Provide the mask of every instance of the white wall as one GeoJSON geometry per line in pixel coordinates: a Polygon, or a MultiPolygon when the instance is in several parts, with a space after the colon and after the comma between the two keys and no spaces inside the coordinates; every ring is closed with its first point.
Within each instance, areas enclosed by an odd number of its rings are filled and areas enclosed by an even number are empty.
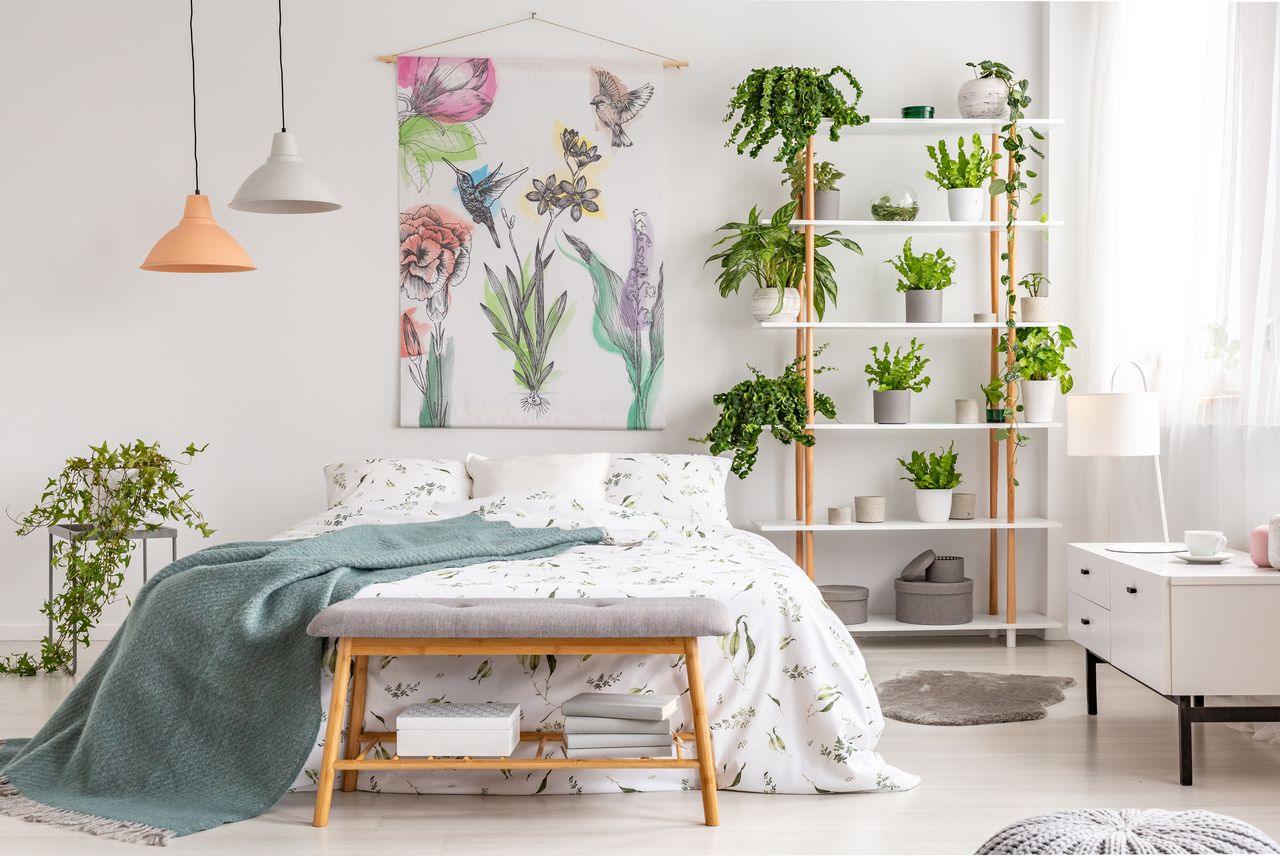
{"type": "MultiPolygon", "coordinates": [[[[45,478],[88,442],[153,438],[176,450],[191,439],[211,446],[185,476],[221,540],[262,538],[319,509],[323,501],[320,466],[327,461],[375,455],[463,456],[469,450],[495,455],[563,450],[689,450],[715,419],[709,396],[742,378],[746,361],[774,371],[786,358],[791,336],[751,329],[746,295],[722,302],[702,265],[717,224],[783,201],[775,164],[726,151],[721,117],[732,86],[753,66],[847,64],[867,87],[863,110],[884,117],[905,104],[931,103],[950,116],[967,61],[995,56],[1032,77],[1035,97],[1042,93],[1046,7],[1035,3],[722,3],[652,0],[621,17],[615,4],[547,0],[536,7],[546,17],[691,60],[691,68],[670,73],[666,185],[668,196],[668,428],[660,433],[397,429],[397,288],[394,78],[373,56],[520,17],[530,4],[501,0],[480,4],[286,2],[289,121],[309,162],[330,182],[346,207],[337,214],[290,218],[243,214],[224,207],[240,180],[263,159],[277,121],[274,4],[247,0],[197,3],[202,183],[222,224],[240,239],[260,267],[254,274],[186,276],[139,272],[137,265],[156,239],[175,223],[191,183],[186,4],[148,0],[109,4],[78,2],[7,4],[0,11],[0,354],[4,435],[0,448],[0,505],[18,516],[36,500],[45,478]]],[[[877,609],[890,609],[893,578],[904,560],[925,545],[967,555],[981,591],[985,590],[985,534],[919,539],[886,535],[819,541],[819,580],[871,584],[877,609]]],[[[909,514],[911,498],[893,460],[917,443],[937,445],[941,434],[832,439],[819,445],[817,504],[848,504],[855,493],[887,493],[898,513],[909,514]]],[[[945,198],[924,181],[924,139],[877,138],[821,145],[818,153],[844,169],[845,216],[855,216],[879,180],[906,176],[927,196],[921,218],[945,219],[945,198]]],[[[45,544],[39,535],[19,541],[6,526],[0,533],[0,636],[29,639],[41,625],[45,544]]],[[[916,419],[948,421],[954,397],[974,397],[987,372],[984,338],[951,333],[928,339],[935,386],[916,402],[916,419]]],[[[862,240],[866,258],[838,258],[842,298],[834,319],[896,318],[902,310],[886,260],[899,241],[876,235],[862,240]]],[[[451,46],[456,53],[617,57],[617,49],[538,25],[525,25],[451,46]]],[[[791,451],[766,440],[756,475],[730,487],[734,521],[787,515],[791,451]]],[[[870,419],[870,400],[861,371],[870,337],[835,335],[826,361],[842,370],[823,379],[846,420],[870,419]]],[[[960,236],[938,240],[960,261],[959,283],[945,295],[949,319],[986,309],[985,238],[960,236]]],[[[1038,605],[1045,595],[1036,581],[1045,535],[1024,535],[1023,604],[1038,605]]],[[[1041,446],[1023,453],[1023,509],[1042,512],[1041,446]]],[[[985,443],[977,436],[957,440],[970,488],[985,493],[985,443]]],[[[1028,241],[1023,269],[1035,263],[1040,242],[1028,241]]],[[[182,553],[197,547],[194,535],[182,535],[182,553]]]]}

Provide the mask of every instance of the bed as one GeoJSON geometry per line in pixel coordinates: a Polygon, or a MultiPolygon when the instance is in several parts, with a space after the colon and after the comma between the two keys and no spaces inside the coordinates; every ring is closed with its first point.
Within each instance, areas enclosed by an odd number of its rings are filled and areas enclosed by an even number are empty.
{"type": "MultiPolygon", "coordinates": [[[[526,527],[604,527],[609,543],[581,547],[551,558],[431,571],[396,583],[367,586],[358,597],[713,597],[725,603],[737,619],[732,635],[703,641],[702,655],[720,788],[772,793],[813,793],[902,790],[916,786],[920,779],[887,763],[874,749],[885,724],[859,648],[801,570],[765,538],[730,527],[720,514],[697,512],[703,499],[715,508],[714,489],[704,498],[695,482],[660,478],[661,491],[681,518],[651,512],[636,474],[616,480],[627,492],[599,499],[542,490],[463,500],[450,482],[459,477],[454,467],[425,467],[416,477],[329,471],[331,508],[276,536],[295,539],[361,523],[397,523],[445,518],[472,513],[526,527]]],[[[524,731],[561,729],[560,702],[585,690],[642,693],[687,693],[677,657],[513,657],[386,658],[370,664],[366,729],[394,730],[395,715],[414,702],[505,700],[521,704],[524,731]]],[[[521,773],[432,771],[360,776],[359,788],[385,792],[514,794],[626,792],[689,789],[697,782],[683,771],[587,770],[521,773]]],[[[321,749],[318,740],[293,789],[314,789],[321,749]]],[[[326,657],[322,704],[327,711],[332,661],[326,657]]],[[[684,695],[675,721],[691,723],[684,695]]],[[[377,746],[373,757],[389,757],[395,746],[377,746]]]]}

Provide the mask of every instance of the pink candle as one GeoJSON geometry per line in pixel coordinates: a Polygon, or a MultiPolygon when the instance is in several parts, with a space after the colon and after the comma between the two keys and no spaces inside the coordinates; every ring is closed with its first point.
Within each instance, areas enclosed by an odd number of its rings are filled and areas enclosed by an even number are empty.
{"type": "Polygon", "coordinates": [[[1269,528],[1268,524],[1262,524],[1253,529],[1250,536],[1250,553],[1252,560],[1258,567],[1267,568],[1271,567],[1268,551],[1269,541],[1269,528]]]}

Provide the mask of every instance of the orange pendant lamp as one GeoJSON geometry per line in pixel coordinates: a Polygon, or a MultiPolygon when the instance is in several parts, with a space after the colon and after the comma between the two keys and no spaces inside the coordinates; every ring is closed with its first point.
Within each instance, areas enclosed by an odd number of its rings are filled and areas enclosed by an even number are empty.
{"type": "Polygon", "coordinates": [[[196,102],[194,23],[194,0],[189,0],[189,29],[191,49],[192,76],[193,157],[195,169],[195,191],[187,197],[183,216],[179,223],[156,243],[140,267],[148,271],[187,273],[217,273],[251,271],[257,268],[241,245],[214,220],[209,199],[199,192],[198,134],[196,102]]]}

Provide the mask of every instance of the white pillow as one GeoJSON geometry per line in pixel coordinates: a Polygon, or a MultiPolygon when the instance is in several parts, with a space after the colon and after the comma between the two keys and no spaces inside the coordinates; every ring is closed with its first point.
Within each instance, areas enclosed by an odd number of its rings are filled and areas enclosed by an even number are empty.
{"type": "Polygon", "coordinates": [[[516,457],[503,459],[492,459],[469,453],[466,460],[466,469],[472,480],[472,497],[476,498],[511,493],[524,493],[534,491],[569,494],[586,499],[601,501],[605,499],[604,483],[610,455],[604,453],[591,453],[516,457]]]}
{"type": "Polygon", "coordinates": [[[361,461],[326,465],[324,469],[328,508],[341,504],[359,508],[381,508],[405,511],[439,502],[459,501],[470,498],[471,484],[463,463],[457,460],[437,459],[367,459],[361,461]]]}
{"type": "Polygon", "coordinates": [[[605,501],[639,511],[703,525],[729,526],[725,489],[729,470],[728,459],[692,454],[646,454],[612,455],[605,481],[605,501]]]}

